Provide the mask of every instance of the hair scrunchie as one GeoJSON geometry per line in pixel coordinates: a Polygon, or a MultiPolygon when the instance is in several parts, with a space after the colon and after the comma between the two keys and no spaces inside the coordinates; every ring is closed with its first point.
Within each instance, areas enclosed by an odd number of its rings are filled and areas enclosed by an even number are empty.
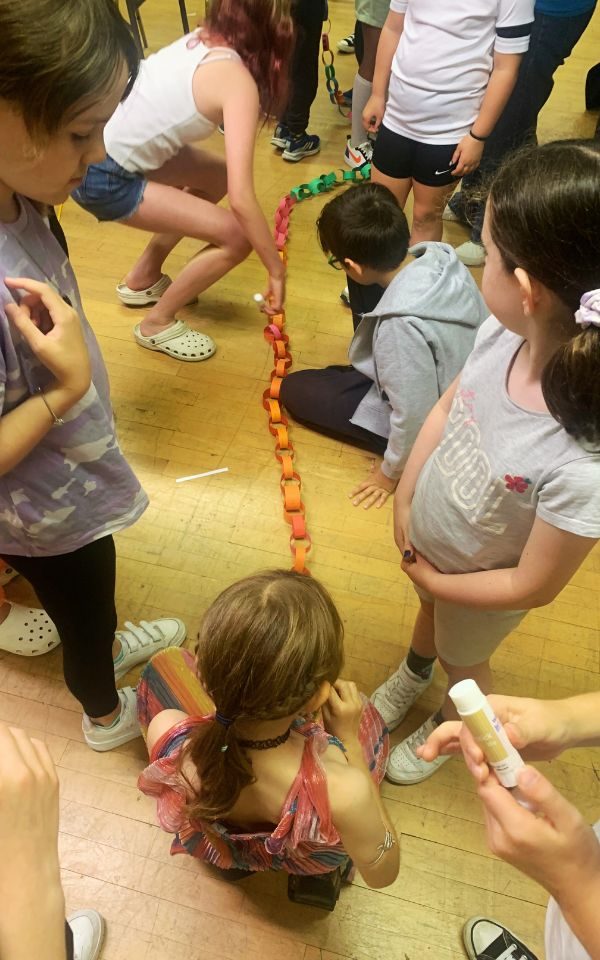
{"type": "Polygon", "coordinates": [[[575,313],[575,321],[585,329],[592,325],[600,327],[600,289],[596,289],[583,294],[580,301],[580,307],[575,313]]]}

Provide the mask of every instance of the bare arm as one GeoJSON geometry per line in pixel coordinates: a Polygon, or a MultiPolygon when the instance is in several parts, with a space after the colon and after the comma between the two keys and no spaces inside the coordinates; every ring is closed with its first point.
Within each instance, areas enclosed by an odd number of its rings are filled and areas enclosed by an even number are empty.
{"type": "Polygon", "coordinates": [[[376,132],[379,128],[383,117],[393,58],[399,43],[404,27],[404,14],[400,14],[390,11],[381,32],[378,44],[372,88],[372,94],[363,112],[363,125],[367,131],[376,132]]]}
{"type": "MultiPolygon", "coordinates": [[[[471,128],[474,135],[486,139],[493,131],[508,101],[516,82],[522,55],[494,52],[493,67],[479,113],[471,128]]],[[[454,171],[454,176],[462,176],[467,169],[474,170],[478,165],[484,150],[484,144],[468,134],[459,142],[452,160],[458,164],[454,171]]]]}
{"type": "Polygon", "coordinates": [[[564,531],[537,517],[518,565],[510,568],[462,574],[442,574],[419,555],[416,562],[405,569],[412,581],[431,592],[434,597],[450,602],[480,609],[501,610],[531,609],[549,604],[569,582],[597,541],[590,537],[585,537],[564,531]]]}
{"type": "Polygon", "coordinates": [[[146,738],[146,743],[149,756],[150,756],[155,745],[163,735],[179,723],[187,718],[189,715],[180,710],[174,709],[167,709],[160,712],[153,717],[148,727],[146,738]]]}
{"type": "Polygon", "coordinates": [[[241,63],[228,60],[206,64],[194,77],[194,95],[199,111],[205,110],[206,84],[211,87],[209,100],[213,106],[218,102],[222,111],[225,134],[228,197],[231,210],[248,240],[262,261],[269,275],[274,312],[279,312],[283,304],[285,269],[274,241],[271,231],[256,197],[254,182],[254,154],[259,112],[259,98],[255,82],[248,71],[241,63]]]}
{"type": "Polygon", "coordinates": [[[44,390],[45,404],[42,396],[34,395],[0,418],[0,475],[7,474],[29,454],[55,424],[46,404],[59,419],[84,396],[90,385],[91,375],[89,358],[78,315],[46,284],[23,278],[12,280],[6,278],[6,285],[12,290],[19,288],[31,291],[20,303],[8,304],[5,309],[10,321],[38,358],[57,377],[50,386],[44,390]]]}
{"type": "Polygon", "coordinates": [[[364,759],[362,747],[358,738],[358,731],[363,708],[363,702],[354,683],[338,680],[332,689],[323,713],[327,730],[344,742],[348,764],[328,771],[328,787],[333,821],[346,851],[369,886],[375,888],[387,886],[395,880],[399,870],[399,853],[398,838],[381,799],[378,786],[374,783],[364,759]],[[395,841],[389,850],[381,849],[387,836],[395,841]]]}

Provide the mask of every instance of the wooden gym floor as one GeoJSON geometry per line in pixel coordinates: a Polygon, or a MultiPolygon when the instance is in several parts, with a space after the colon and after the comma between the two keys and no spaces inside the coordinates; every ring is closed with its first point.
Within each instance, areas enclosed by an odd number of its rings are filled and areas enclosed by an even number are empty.
{"type": "MultiPolygon", "coordinates": [[[[146,760],[141,739],[109,754],[94,754],[82,741],[79,707],[63,686],[60,650],[32,661],[0,653],[0,720],[23,726],[48,741],[61,776],[61,852],[68,909],[95,906],[109,921],[103,960],[462,960],[461,925],[471,914],[489,914],[505,922],[542,955],[545,891],[487,853],[479,803],[461,760],[455,759],[423,785],[401,789],[385,783],[383,789],[392,817],[402,833],[402,868],[394,886],[370,892],[360,880],[344,891],[334,914],[289,904],[283,875],[258,876],[234,885],[220,882],[189,857],[169,857],[169,839],[156,824],[154,803],[137,792],[136,779],[146,760]]],[[[260,399],[272,366],[272,352],[262,338],[263,321],[250,299],[264,285],[264,270],[254,255],[200,298],[200,304],[181,313],[217,339],[218,353],[208,362],[187,365],[137,347],[130,329],[139,316],[117,304],[113,288],[143,247],[146,236],[117,225],[99,225],[69,201],[62,216],[89,319],[96,330],[109,369],[121,443],[152,501],[142,520],[118,536],[118,606],[121,620],[175,614],[185,619],[192,648],[200,615],[214,596],[234,580],[261,568],[290,565],[289,528],[283,523],[278,470],[260,399]],[[176,487],[173,478],[226,465],[230,472],[176,487]]],[[[347,675],[368,693],[395,668],[407,648],[416,607],[413,592],[400,570],[392,535],[391,502],[381,512],[354,509],[347,493],[366,474],[371,457],[294,425],[293,434],[313,548],[309,567],[333,593],[346,623],[347,675]]],[[[555,698],[599,688],[600,553],[596,551],[555,603],[530,615],[493,658],[498,691],[555,698]]],[[[323,201],[313,198],[296,206],[291,225],[287,321],[296,368],[344,361],[352,330],[349,313],[339,304],[340,275],[329,269],[315,241],[314,223],[323,201]]],[[[323,138],[322,154],[296,165],[284,163],[269,145],[269,131],[261,132],[255,156],[258,193],[269,217],[289,187],[340,167],[348,124],[331,105],[322,82],[309,127],[323,138]]],[[[541,139],[593,134],[596,117],[583,112],[585,72],[597,59],[600,18],[599,14],[562,71],[540,124],[541,139]]],[[[600,750],[573,752],[545,767],[554,783],[593,821],[600,808],[600,750]]],[[[141,9],[152,50],[176,38],[180,28],[175,0],[154,0],[141,9]]],[[[395,735],[395,741],[415,728],[439,702],[444,679],[438,670],[435,683],[395,735]]],[[[330,0],[332,45],[352,30],[354,16],[351,0],[330,0]]],[[[335,67],[343,89],[352,85],[354,58],[336,56],[335,67]]],[[[175,274],[195,248],[186,240],[171,257],[168,268],[175,274]]],[[[27,585],[19,580],[7,587],[9,598],[31,598],[27,585]]],[[[465,231],[451,225],[447,240],[460,244],[465,231]]],[[[222,152],[224,140],[216,133],[210,147],[222,152]]]]}

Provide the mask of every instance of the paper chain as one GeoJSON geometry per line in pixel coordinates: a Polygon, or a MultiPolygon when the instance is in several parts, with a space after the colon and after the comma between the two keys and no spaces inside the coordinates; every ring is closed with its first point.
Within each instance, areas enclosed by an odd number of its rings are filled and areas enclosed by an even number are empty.
{"type": "Polygon", "coordinates": [[[331,27],[331,21],[327,20],[327,30],[322,33],[322,47],[321,60],[324,66],[326,85],[330,100],[344,117],[349,118],[352,112],[349,109],[345,114],[344,110],[345,102],[343,93],[339,88],[339,84],[335,74],[334,61],[335,57],[330,47],[329,38],[329,34],[331,27]]]}
{"type": "MultiPolygon", "coordinates": [[[[289,347],[289,336],[284,332],[285,312],[269,317],[269,322],[264,331],[265,340],[273,347],[275,367],[271,372],[270,386],[263,392],[263,405],[269,416],[268,424],[269,432],[276,438],[275,456],[281,466],[282,475],[280,482],[283,499],[283,513],[285,521],[291,525],[290,546],[293,558],[293,569],[300,573],[309,574],[306,559],[312,544],[306,525],[305,508],[302,498],[302,481],[294,466],[295,451],[291,440],[288,420],[283,414],[279,399],[282,382],[292,365],[292,357],[289,347]]],[[[288,259],[287,248],[290,217],[293,207],[302,200],[328,192],[340,185],[370,178],[371,166],[367,164],[357,170],[342,170],[340,180],[334,171],[292,188],[289,193],[281,199],[276,211],[274,221],[274,238],[282,261],[286,264],[288,259]]]]}

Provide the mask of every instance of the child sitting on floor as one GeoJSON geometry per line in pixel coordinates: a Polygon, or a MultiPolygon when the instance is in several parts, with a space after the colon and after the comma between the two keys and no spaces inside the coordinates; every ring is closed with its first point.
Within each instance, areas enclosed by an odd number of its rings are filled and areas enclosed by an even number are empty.
{"type": "MultiPolygon", "coordinates": [[[[196,663],[188,652],[175,649],[153,659],[144,672],[138,691],[139,720],[145,730],[151,763],[139,778],[140,790],[157,798],[158,816],[163,829],[176,835],[171,852],[187,852],[224,870],[281,870],[303,876],[321,906],[329,888],[339,889],[340,874],[347,878],[352,860],[369,886],[379,888],[394,882],[400,866],[396,834],[380,800],[378,785],[383,776],[388,752],[388,735],[376,709],[362,700],[354,684],[338,679],[343,662],[343,626],[331,598],[317,580],[288,571],[269,571],[250,576],[222,592],[207,611],[200,630],[196,663]],[[322,708],[323,721],[314,718],[322,708]]],[[[288,883],[296,899],[305,902],[302,879],[295,875],[288,883]]]]}
{"type": "Polygon", "coordinates": [[[383,456],[383,462],[351,493],[355,505],[380,507],[395,489],[413,443],[430,410],[460,370],[472,348],[477,328],[487,315],[484,302],[470,274],[449,245],[435,242],[422,243],[410,249],[414,261],[403,267],[408,248],[409,233],[406,218],[392,192],[380,185],[371,183],[354,187],[326,204],[317,223],[320,243],[332,267],[345,270],[349,279],[350,297],[355,317],[358,305],[368,310],[362,314],[349,349],[350,366],[337,365],[318,370],[304,370],[289,375],[282,381],[281,400],[292,417],[320,432],[383,456]]]}

